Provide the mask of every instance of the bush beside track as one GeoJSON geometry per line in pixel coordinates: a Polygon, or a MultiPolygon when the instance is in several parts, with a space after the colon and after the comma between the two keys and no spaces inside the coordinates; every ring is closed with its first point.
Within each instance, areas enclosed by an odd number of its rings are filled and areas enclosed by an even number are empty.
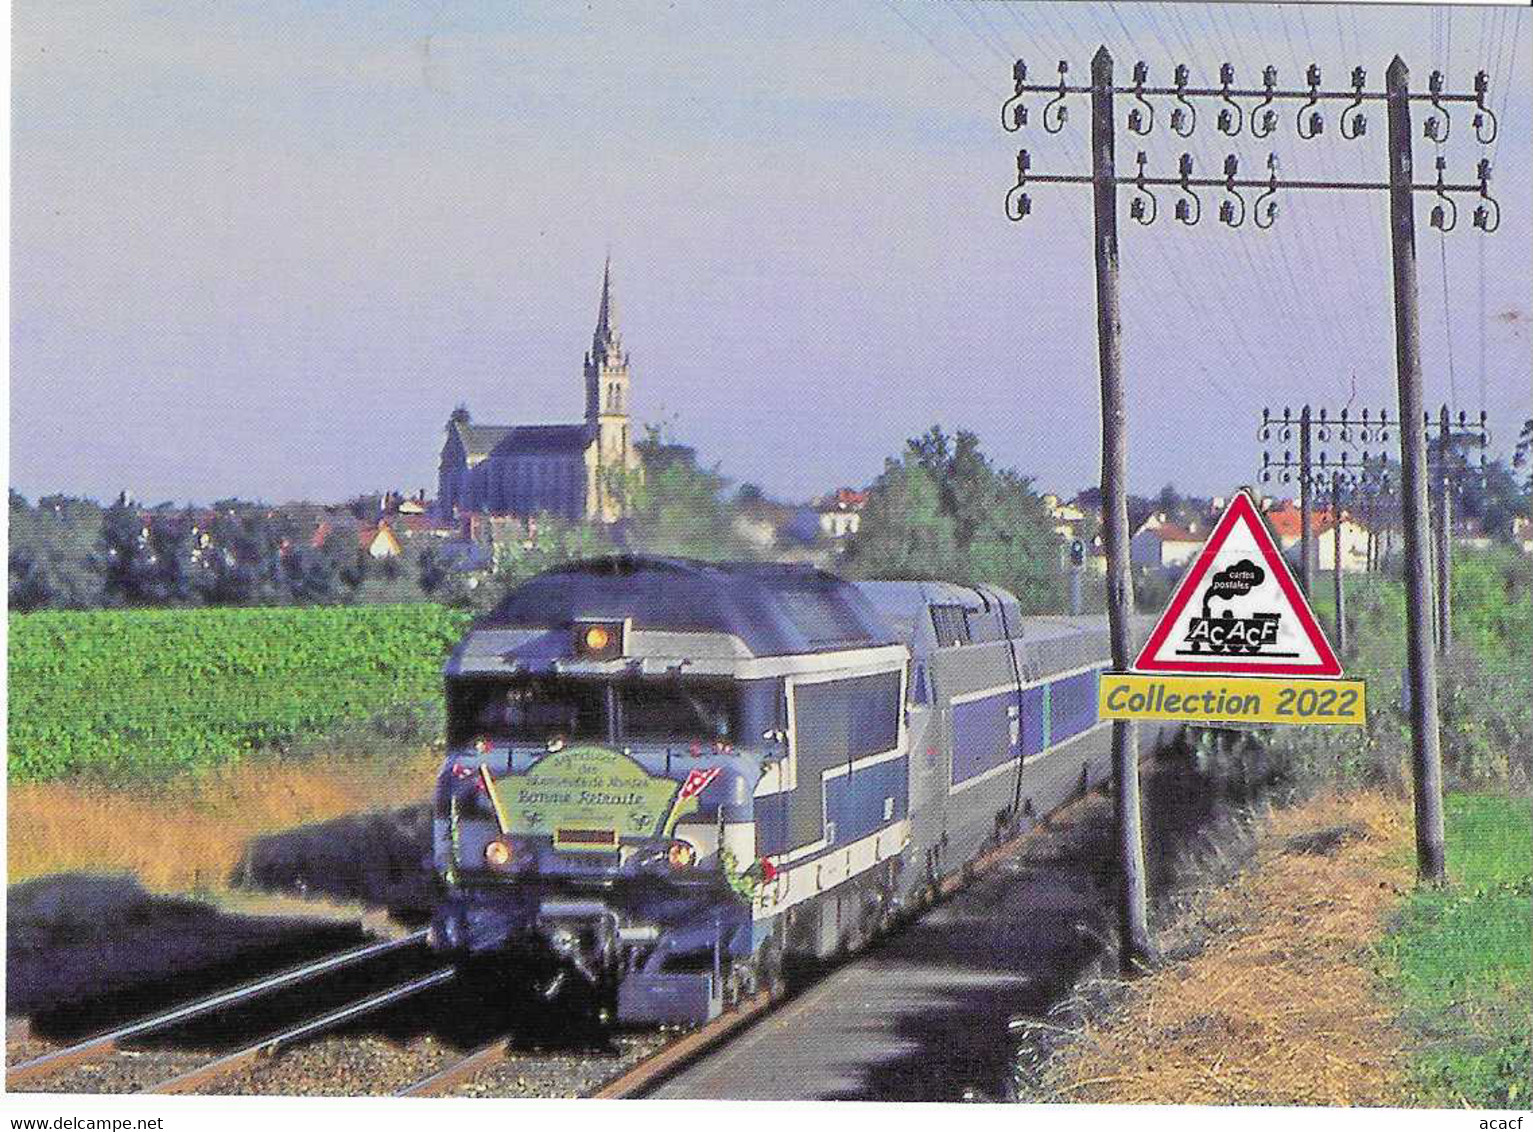
{"type": "Polygon", "coordinates": [[[440,664],[467,624],[469,614],[430,603],[396,606],[241,608],[108,611],[52,611],[9,617],[9,779],[14,783],[82,776],[110,781],[153,779],[236,761],[250,752],[275,748],[296,739],[370,721],[424,732],[440,713],[440,664]]]}

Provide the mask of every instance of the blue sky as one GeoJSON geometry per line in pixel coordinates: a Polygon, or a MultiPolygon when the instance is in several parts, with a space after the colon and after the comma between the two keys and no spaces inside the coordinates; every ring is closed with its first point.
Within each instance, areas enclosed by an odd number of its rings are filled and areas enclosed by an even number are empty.
{"type": "MultiPolygon", "coordinates": [[[[1079,100],[1064,134],[1003,134],[997,121],[1016,55],[1044,77],[1066,56],[1076,78],[1104,40],[1124,73],[1141,57],[1159,82],[1182,60],[1206,83],[1227,58],[1252,82],[1268,61],[1294,81],[1313,58],[1338,87],[1361,61],[1374,85],[1398,50],[1420,84],[1439,65],[1459,90],[1484,66],[1505,125],[1493,156],[1505,225],[1490,239],[1464,225],[1444,239],[1418,219],[1427,398],[1487,410],[1503,450],[1533,402],[1529,329],[1533,22],[1522,8],[1061,3],[619,4],[257,4],[212,6],[18,2],[13,11],[11,478],[18,490],[166,499],[342,497],[384,487],[433,489],[443,421],[461,400],[485,423],[576,420],[583,406],[579,364],[593,328],[602,256],[611,247],[639,420],[675,419],[674,430],[732,476],[793,498],[870,480],[902,442],[935,422],[977,430],[989,454],[1055,490],[1074,491],[1098,475],[1097,385],[1088,193],[1078,188],[1038,189],[1025,224],[1001,216],[1018,144],[1030,147],[1036,172],[1085,168],[1087,115],[1079,100]]],[[[1273,232],[1123,223],[1123,311],[1132,486],[1222,493],[1251,478],[1261,456],[1254,425],[1263,404],[1396,405],[1384,196],[1290,194],[1273,232]]],[[[1232,150],[1254,171],[1276,147],[1286,176],[1383,176],[1382,107],[1362,141],[1297,141],[1287,115],[1271,146],[1201,127],[1187,146],[1209,172],[1232,150]]],[[[1467,180],[1480,153],[1465,115],[1455,115],[1449,172],[1467,180]]],[[[1147,146],[1153,167],[1170,171],[1184,144],[1160,130],[1147,146]]],[[[1119,136],[1120,166],[1136,147],[1119,136]]]]}

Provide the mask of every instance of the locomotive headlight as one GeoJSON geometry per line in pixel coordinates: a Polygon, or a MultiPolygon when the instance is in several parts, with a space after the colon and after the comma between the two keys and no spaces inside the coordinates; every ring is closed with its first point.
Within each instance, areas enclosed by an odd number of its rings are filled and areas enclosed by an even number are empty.
{"type": "Polygon", "coordinates": [[[668,864],[674,869],[679,870],[689,869],[695,865],[697,858],[697,851],[693,845],[685,841],[678,840],[672,842],[668,850],[667,857],[668,864]]]}
{"type": "Polygon", "coordinates": [[[612,660],[621,657],[624,653],[626,623],[622,621],[600,621],[578,620],[574,626],[574,653],[577,658],[598,661],[612,660]]]}
{"type": "Polygon", "coordinates": [[[511,847],[506,841],[497,839],[490,842],[486,845],[484,854],[486,863],[492,868],[505,870],[510,867],[514,857],[511,847]]]}

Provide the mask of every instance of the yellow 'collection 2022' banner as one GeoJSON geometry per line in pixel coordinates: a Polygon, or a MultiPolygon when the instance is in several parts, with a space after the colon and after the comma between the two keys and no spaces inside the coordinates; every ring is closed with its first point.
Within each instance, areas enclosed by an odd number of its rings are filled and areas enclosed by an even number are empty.
{"type": "Polygon", "coordinates": [[[1305,724],[1360,725],[1366,722],[1365,690],[1363,681],[1336,679],[1299,679],[1196,675],[1150,675],[1105,672],[1100,681],[1098,712],[1100,719],[1141,719],[1260,724],[1305,724]]]}

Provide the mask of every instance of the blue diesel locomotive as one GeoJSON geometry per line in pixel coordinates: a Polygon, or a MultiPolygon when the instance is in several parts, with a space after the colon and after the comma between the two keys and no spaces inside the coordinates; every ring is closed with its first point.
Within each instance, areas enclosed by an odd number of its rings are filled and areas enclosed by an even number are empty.
{"type": "Polygon", "coordinates": [[[1097,720],[1097,680],[1110,661],[1104,618],[1022,617],[1015,597],[999,589],[926,582],[849,582],[812,568],[620,556],[571,564],[532,578],[474,625],[447,661],[448,752],[437,783],[433,857],[445,891],[429,931],[434,948],[460,958],[506,956],[552,993],[573,978],[609,1018],[653,1022],[705,1022],[742,995],[781,986],[785,964],[857,949],[901,911],[925,902],[944,878],[1110,773],[1108,725],[1097,720]]]}

